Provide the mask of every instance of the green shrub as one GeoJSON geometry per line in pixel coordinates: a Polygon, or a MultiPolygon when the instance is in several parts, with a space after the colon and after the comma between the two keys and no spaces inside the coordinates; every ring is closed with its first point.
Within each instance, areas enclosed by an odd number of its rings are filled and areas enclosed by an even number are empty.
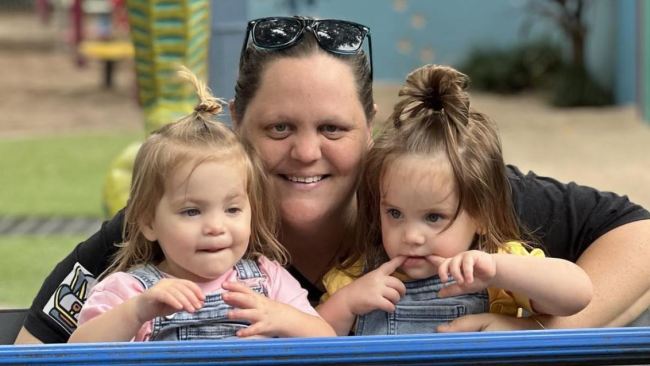
{"type": "Polygon", "coordinates": [[[470,76],[473,89],[505,94],[512,94],[527,90],[547,91],[550,96],[550,104],[560,107],[597,106],[610,105],[613,101],[612,93],[597,82],[584,67],[568,64],[563,61],[561,48],[545,40],[539,40],[504,49],[496,48],[492,49],[480,48],[471,51],[466,61],[462,63],[461,70],[470,76]]]}
{"type": "Polygon", "coordinates": [[[562,107],[597,106],[609,105],[613,103],[613,97],[611,92],[600,86],[588,72],[582,67],[571,65],[567,65],[557,72],[551,92],[551,104],[555,106],[562,107]]]}
{"type": "Polygon", "coordinates": [[[560,47],[546,40],[539,40],[517,45],[511,48],[477,48],[471,51],[466,61],[462,63],[461,70],[470,76],[473,88],[500,93],[510,94],[533,88],[543,88],[550,85],[549,77],[558,71],[562,65],[562,56],[560,47]]]}

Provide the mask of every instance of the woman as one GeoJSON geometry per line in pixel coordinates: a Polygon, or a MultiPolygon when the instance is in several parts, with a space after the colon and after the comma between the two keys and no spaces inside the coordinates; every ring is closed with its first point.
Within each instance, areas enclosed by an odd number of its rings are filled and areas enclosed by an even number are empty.
{"type": "MultiPolygon", "coordinates": [[[[302,18],[265,18],[251,21],[244,41],[235,98],[230,106],[236,130],[258,150],[277,188],[282,224],[280,241],[289,251],[292,259],[290,271],[309,292],[311,301],[317,301],[322,292],[321,277],[348,245],[356,209],[354,195],[361,163],[371,140],[371,125],[376,109],[372,96],[372,62],[369,28],[353,23],[336,20],[314,21],[302,18]],[[368,59],[362,49],[366,41],[370,55],[368,59]]],[[[572,317],[551,317],[543,320],[546,327],[594,327],[627,324],[648,308],[650,301],[650,213],[622,197],[573,184],[565,185],[551,179],[523,173],[510,166],[508,172],[516,209],[522,224],[535,232],[551,255],[576,262],[587,272],[594,284],[594,299],[586,309],[572,317]]],[[[93,236],[80,244],[54,270],[46,280],[34,301],[16,343],[41,342],[65,342],[76,325],[76,319],[89,287],[104,269],[115,250],[114,244],[122,241],[123,214],[119,213],[93,236]]],[[[448,331],[539,328],[538,324],[481,314],[460,319],[449,326],[448,331]]]]}

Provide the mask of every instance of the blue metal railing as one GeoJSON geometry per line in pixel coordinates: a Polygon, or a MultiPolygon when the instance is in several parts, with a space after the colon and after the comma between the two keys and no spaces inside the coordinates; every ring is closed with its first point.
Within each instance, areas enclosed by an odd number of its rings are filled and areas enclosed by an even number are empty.
{"type": "Polygon", "coordinates": [[[514,365],[553,364],[593,365],[604,364],[641,364],[650,363],[650,327],[616,328],[567,330],[518,331],[508,332],[440,334],[406,336],[377,336],[355,337],[247,340],[81,344],[0,346],[0,364],[124,365],[129,364],[193,364],[266,365],[295,364],[418,364],[454,365],[501,364],[514,365]]]}

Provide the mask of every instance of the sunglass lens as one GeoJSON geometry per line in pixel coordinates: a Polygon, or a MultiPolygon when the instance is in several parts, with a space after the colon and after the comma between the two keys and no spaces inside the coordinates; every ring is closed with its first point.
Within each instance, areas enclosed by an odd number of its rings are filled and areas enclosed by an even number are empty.
{"type": "Polygon", "coordinates": [[[256,23],[253,29],[253,40],[255,44],[261,47],[271,48],[282,47],[293,41],[302,29],[302,25],[297,19],[285,18],[269,18],[256,23]]]}
{"type": "Polygon", "coordinates": [[[320,43],[325,48],[332,51],[346,53],[352,53],[357,51],[361,46],[366,32],[361,28],[353,24],[337,21],[320,21],[315,30],[320,43]]]}

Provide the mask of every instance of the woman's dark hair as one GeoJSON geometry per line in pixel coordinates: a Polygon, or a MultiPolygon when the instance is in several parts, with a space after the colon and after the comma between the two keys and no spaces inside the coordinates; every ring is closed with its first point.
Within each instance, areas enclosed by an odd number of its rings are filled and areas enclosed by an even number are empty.
{"type": "MultiPolygon", "coordinates": [[[[333,54],[322,49],[312,34],[306,32],[296,44],[288,48],[267,50],[255,47],[251,42],[245,50],[240,64],[239,73],[235,88],[235,97],[234,102],[236,115],[239,120],[243,120],[244,115],[250,102],[254,97],[260,85],[261,76],[269,63],[280,58],[299,58],[308,56],[320,51],[336,58],[349,65],[355,78],[358,96],[364,110],[367,120],[371,120],[374,114],[374,103],[372,89],[372,82],[370,74],[370,67],[367,56],[363,51],[350,55],[333,54]]],[[[320,69],[313,72],[322,72],[320,69]]]]}

